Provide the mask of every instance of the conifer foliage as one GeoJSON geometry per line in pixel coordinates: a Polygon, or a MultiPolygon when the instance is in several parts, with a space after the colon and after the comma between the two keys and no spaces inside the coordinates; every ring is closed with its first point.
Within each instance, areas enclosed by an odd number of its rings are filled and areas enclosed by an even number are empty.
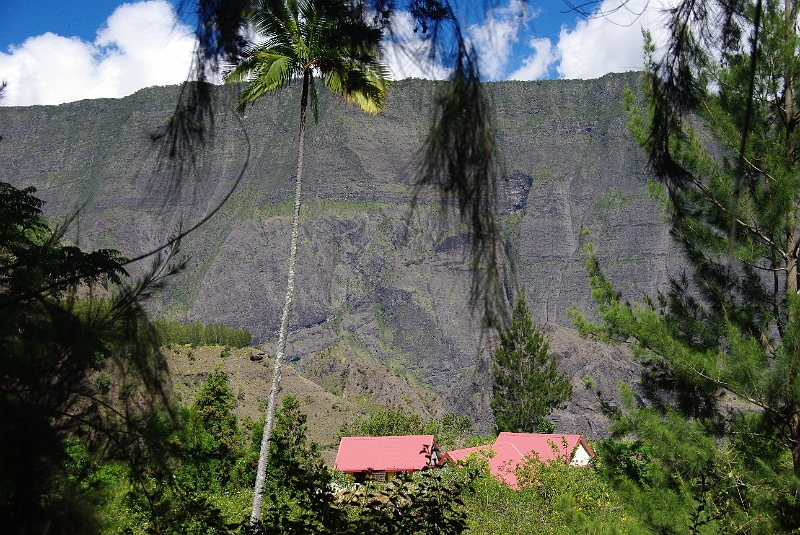
{"type": "Polygon", "coordinates": [[[675,240],[683,251],[688,269],[670,280],[668,292],[642,304],[625,303],[604,276],[590,246],[587,267],[603,324],[594,326],[575,314],[582,332],[629,344],[645,366],[644,381],[653,409],[636,408],[632,402],[615,416],[619,435],[635,434],[653,446],[671,445],[658,453],[658,461],[672,477],[667,485],[677,502],[691,495],[693,512],[684,526],[715,525],[723,532],[788,532],[800,528],[800,326],[800,299],[798,295],[798,256],[800,252],[800,171],[798,161],[800,108],[794,96],[798,89],[798,2],[757,1],[753,2],[679,2],[670,13],[671,40],[661,58],[650,41],[644,81],[647,113],[640,113],[633,93],[627,94],[634,135],[648,154],[654,193],[661,200],[675,240]]]}
{"type": "Polygon", "coordinates": [[[495,362],[493,366],[493,398],[491,404],[498,431],[527,432],[552,432],[552,424],[545,418],[553,409],[561,406],[572,397],[572,385],[567,377],[559,372],[554,355],[548,353],[549,347],[538,327],[534,324],[522,292],[513,311],[511,327],[500,335],[500,344],[495,353],[495,362]]]}
{"type": "Polygon", "coordinates": [[[251,346],[252,338],[250,332],[246,329],[237,329],[228,327],[221,323],[204,325],[200,322],[186,324],[156,318],[153,323],[159,334],[163,345],[173,344],[198,346],[211,345],[220,345],[228,347],[239,348],[251,346]]]}
{"type": "Polygon", "coordinates": [[[84,251],[63,242],[69,222],[52,229],[42,214],[43,201],[35,196],[35,187],[19,189],[0,181],[0,516],[4,533],[90,533],[94,529],[88,488],[70,470],[71,452],[79,451],[93,459],[122,458],[134,475],[142,466],[143,449],[148,443],[149,429],[164,401],[165,362],[158,348],[158,338],[141,306],[142,295],[160,280],[158,270],[166,266],[155,262],[153,270],[137,284],[126,285],[125,259],[113,250],[84,251]]]}

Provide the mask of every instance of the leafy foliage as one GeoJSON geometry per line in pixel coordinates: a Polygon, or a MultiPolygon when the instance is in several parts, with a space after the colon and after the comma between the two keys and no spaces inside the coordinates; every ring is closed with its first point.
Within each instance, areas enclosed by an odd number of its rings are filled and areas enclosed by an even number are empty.
{"type": "Polygon", "coordinates": [[[109,496],[109,507],[123,507],[127,509],[126,519],[120,522],[124,530],[157,534],[201,533],[232,534],[239,524],[239,519],[222,510],[223,495],[237,490],[239,485],[245,478],[241,473],[243,467],[238,461],[243,448],[242,437],[237,427],[235,415],[231,412],[235,404],[225,373],[218,371],[208,376],[192,406],[181,408],[177,429],[163,428],[159,432],[161,448],[151,448],[147,453],[146,473],[132,486],[127,489],[127,499],[109,496]]]}
{"type": "Polygon", "coordinates": [[[498,431],[529,432],[552,432],[554,426],[544,418],[554,409],[572,397],[572,385],[564,374],[559,373],[555,356],[548,354],[549,345],[533,322],[522,292],[514,309],[510,328],[500,334],[500,345],[495,351],[495,362],[493,366],[493,395],[491,403],[498,431]]]}
{"type": "Polygon", "coordinates": [[[467,511],[461,497],[471,486],[476,473],[469,471],[458,471],[445,472],[433,469],[426,469],[413,475],[399,475],[386,484],[370,483],[344,493],[340,500],[348,505],[351,521],[357,532],[364,533],[413,535],[422,534],[455,535],[462,533],[467,527],[467,511]]]}
{"type": "Polygon", "coordinates": [[[124,459],[134,475],[140,470],[149,429],[166,397],[162,389],[165,367],[156,336],[139,302],[146,288],[159,282],[158,265],[138,285],[124,286],[124,259],[111,249],[88,252],[61,243],[68,224],[52,229],[41,216],[42,201],[34,196],[35,188],[18,189],[0,182],[0,514],[4,519],[4,528],[16,533],[41,532],[48,525],[53,532],[92,531],[90,489],[75,482],[81,479],[72,472],[76,447],[90,457],[124,459]],[[105,298],[98,297],[111,282],[113,292],[105,298]]]}
{"type": "Polygon", "coordinates": [[[469,416],[462,416],[452,413],[447,413],[440,418],[426,421],[420,416],[414,413],[410,413],[397,409],[386,408],[344,425],[340,431],[340,436],[389,436],[435,434],[439,446],[448,449],[463,446],[473,435],[474,424],[469,416]]]}
{"type": "Polygon", "coordinates": [[[425,420],[421,416],[398,409],[387,408],[379,410],[366,417],[358,419],[343,426],[340,431],[340,436],[389,436],[412,435],[428,434],[425,420]]]}
{"type": "MultiPolygon", "coordinates": [[[[306,416],[300,412],[298,400],[293,396],[286,396],[278,416],[272,442],[273,451],[262,518],[258,528],[260,533],[340,533],[344,532],[365,533],[419,534],[426,533],[453,534],[461,533],[466,527],[466,512],[460,497],[469,487],[474,476],[466,472],[447,474],[437,470],[428,470],[409,476],[398,476],[385,484],[372,482],[334,494],[332,474],[322,461],[316,444],[309,443],[305,435],[306,416]]],[[[259,435],[256,425],[254,437],[259,435]]]]}
{"type": "Polygon", "coordinates": [[[122,519],[115,522],[123,532],[168,534],[197,533],[224,535],[236,532],[246,511],[242,505],[251,499],[241,488],[250,485],[252,468],[248,466],[243,434],[238,428],[236,418],[232,411],[235,406],[235,399],[228,385],[226,372],[217,371],[209,375],[191,406],[181,408],[178,428],[164,427],[156,430],[161,436],[161,448],[151,448],[147,453],[147,469],[136,485],[126,488],[127,499],[119,497],[120,491],[106,496],[107,504],[103,513],[103,517],[113,517],[113,510],[120,508],[126,511],[122,519]]]}
{"type": "Polygon", "coordinates": [[[603,471],[594,466],[575,468],[562,461],[543,462],[535,458],[528,458],[518,466],[516,473],[521,483],[520,488],[512,488],[491,476],[487,469],[474,481],[470,492],[464,495],[468,513],[469,533],[518,534],[575,534],[594,533],[599,534],[648,533],[647,528],[632,513],[637,511],[625,507],[623,500],[606,481],[603,471]]]}

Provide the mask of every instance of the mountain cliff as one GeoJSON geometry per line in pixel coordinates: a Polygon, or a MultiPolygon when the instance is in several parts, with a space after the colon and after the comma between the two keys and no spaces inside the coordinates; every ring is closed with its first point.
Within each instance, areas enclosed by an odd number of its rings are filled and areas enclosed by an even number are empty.
{"type": "MultiPolygon", "coordinates": [[[[407,80],[394,83],[384,113],[369,117],[325,94],[320,94],[319,123],[310,125],[306,137],[306,162],[296,291],[287,354],[298,370],[338,396],[346,396],[351,383],[366,389],[371,381],[351,382],[363,363],[377,364],[430,390],[441,400],[441,409],[471,414],[484,430],[490,426],[491,364],[490,337],[481,331],[468,306],[470,268],[464,250],[465,230],[443,219],[435,195],[424,191],[417,208],[410,209],[416,157],[429,120],[435,81],[407,80]]],[[[145,88],[128,98],[84,101],[56,106],[0,108],[0,179],[16,186],[36,186],[48,216],[58,221],[80,207],[80,216],[69,237],[83,247],[115,247],[130,257],[148,250],[199,219],[221,200],[241,172],[243,179],[229,201],[213,219],[182,241],[188,264],[150,303],[154,311],[170,318],[216,322],[251,330],[255,342],[272,352],[285,290],[299,103],[296,89],[273,93],[239,120],[232,112],[235,89],[217,88],[216,128],[192,175],[173,196],[164,170],[158,170],[150,134],[166,123],[175,103],[177,87],[145,88]]],[[[585,242],[592,241],[609,277],[628,298],[654,294],[676,267],[677,255],[643,178],[644,158],[627,132],[621,94],[625,85],[639,86],[639,74],[632,73],[582,81],[502,82],[488,84],[503,162],[500,206],[508,259],[516,268],[507,281],[510,293],[525,287],[527,302],[575,386],[576,400],[554,415],[558,430],[603,434],[604,424],[594,408],[594,394],[583,387],[586,376],[608,395],[620,380],[636,381],[635,367],[623,351],[577,338],[565,312],[573,303],[592,317],[591,297],[583,266],[585,242]]]]}

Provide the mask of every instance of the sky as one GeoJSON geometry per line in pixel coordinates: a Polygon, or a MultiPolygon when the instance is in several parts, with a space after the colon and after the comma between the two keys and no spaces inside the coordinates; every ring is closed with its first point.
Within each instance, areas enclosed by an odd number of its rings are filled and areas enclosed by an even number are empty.
{"type": "MultiPolygon", "coordinates": [[[[147,86],[176,84],[185,80],[190,71],[194,40],[191,29],[177,13],[178,0],[146,0],[126,2],[114,0],[0,0],[0,79],[9,82],[2,105],[56,104],[91,98],[120,98],[147,86]]],[[[583,17],[569,10],[565,0],[495,0],[496,8],[486,12],[479,0],[461,0],[459,12],[479,53],[481,73],[486,80],[526,80],[564,78],[596,78],[611,72],[622,72],[642,69],[642,27],[650,29],[658,41],[663,34],[663,19],[657,7],[667,0],[604,0],[594,3],[594,13],[606,15],[583,17]]],[[[422,69],[396,46],[386,43],[386,61],[395,80],[407,77],[440,78],[446,76],[446,71],[433,65],[422,69]]],[[[404,42],[406,50],[417,45],[410,18],[400,13],[395,22],[398,38],[404,42]]]]}

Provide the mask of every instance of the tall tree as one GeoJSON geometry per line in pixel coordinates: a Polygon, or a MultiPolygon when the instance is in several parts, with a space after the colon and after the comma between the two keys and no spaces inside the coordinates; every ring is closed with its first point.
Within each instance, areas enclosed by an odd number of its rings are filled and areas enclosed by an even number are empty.
{"type": "MultiPolygon", "coordinates": [[[[800,478],[800,384],[795,371],[800,364],[796,336],[799,328],[797,255],[800,250],[800,171],[798,167],[798,124],[800,109],[794,99],[800,72],[797,25],[798,3],[787,0],[747,3],[728,7],[728,29],[722,36],[734,41],[722,50],[721,62],[715,62],[709,50],[705,62],[695,64],[692,112],[703,120],[703,127],[712,133],[715,145],[724,149],[721,156],[701,141],[698,131],[671,114],[671,124],[660,123],[656,114],[638,137],[651,154],[651,167],[665,184],[664,197],[674,238],[682,245],[692,269],[689,275],[673,281],[663,303],[672,336],[693,351],[717,354],[713,367],[727,372],[713,373],[708,359],[693,371],[682,365],[674,377],[693,381],[699,394],[692,402],[692,410],[702,414],[702,407],[714,408],[713,395],[724,390],[758,405],[774,434],[771,439],[784,443],[792,453],[795,474],[800,478]],[[748,41],[737,38],[743,32],[750,35],[748,41]]],[[[676,105],[666,95],[663,62],[649,61],[648,93],[652,109],[672,111],[676,105]]],[[[697,15],[684,6],[680,20],[689,25],[697,15]]]]}
{"type": "Polygon", "coordinates": [[[258,527],[260,533],[269,534],[293,533],[297,534],[334,533],[347,532],[347,514],[337,505],[335,493],[331,485],[332,473],[322,459],[318,445],[307,438],[307,416],[300,411],[300,403],[293,394],[283,398],[282,407],[277,414],[271,444],[273,461],[270,466],[267,485],[270,498],[264,508],[263,517],[258,527]]]}
{"type": "Polygon", "coordinates": [[[521,292],[513,312],[511,325],[509,329],[501,333],[499,346],[495,351],[495,361],[493,365],[493,395],[491,403],[498,431],[527,432],[552,432],[552,425],[545,417],[555,408],[561,406],[572,397],[572,386],[568,378],[558,371],[555,355],[549,354],[549,346],[538,327],[534,324],[523,294],[521,292]]]}
{"type": "Polygon", "coordinates": [[[124,260],[115,250],[84,251],[61,242],[67,225],[52,229],[41,215],[42,201],[34,196],[35,188],[17,189],[0,181],[0,515],[3,519],[3,529],[10,533],[53,533],[92,532],[91,523],[86,511],[91,509],[80,488],[67,472],[70,444],[77,443],[92,455],[124,459],[136,475],[149,427],[165,397],[162,388],[166,367],[155,333],[139,303],[147,284],[155,281],[152,273],[139,285],[124,287],[124,260]],[[110,286],[110,296],[97,297],[108,292],[103,286],[110,286]]]}
{"type": "Polygon", "coordinates": [[[247,16],[263,40],[258,44],[246,50],[244,56],[227,78],[228,83],[246,82],[246,86],[240,97],[239,112],[256,102],[268,92],[287,86],[295,79],[302,80],[296,180],[287,287],[275,358],[275,363],[256,480],[251,524],[256,525],[259,519],[277,397],[286,342],[289,318],[294,292],[296,257],[300,210],[305,126],[309,98],[313,115],[317,119],[317,98],[315,76],[320,76],[325,87],[345,101],[358,105],[364,112],[377,113],[382,109],[388,83],[385,69],[379,61],[381,53],[381,30],[360,19],[349,16],[347,3],[328,0],[260,0],[247,16]]]}
{"type": "Polygon", "coordinates": [[[233,470],[239,451],[239,441],[236,416],[233,412],[237,402],[228,383],[228,374],[218,369],[207,377],[191,407],[184,411],[184,445],[194,469],[203,472],[198,479],[204,482],[206,489],[214,488],[225,489],[231,481],[233,470]]]}
{"type": "MultiPolygon", "coordinates": [[[[501,327],[508,319],[502,260],[501,238],[496,222],[497,181],[502,172],[493,132],[489,100],[482,85],[477,55],[461,16],[464,9],[490,11],[500,0],[486,0],[460,5],[454,0],[316,0],[316,4],[335,11],[349,20],[348,29],[357,40],[363,28],[377,26],[383,37],[417,63],[448,72],[448,79],[439,84],[433,98],[432,120],[419,155],[415,200],[423,187],[432,187],[441,195],[443,220],[457,211],[460,223],[469,227],[469,250],[472,267],[471,310],[489,327],[501,327]],[[414,22],[414,40],[410,45],[399,31],[406,28],[407,14],[414,22]]],[[[160,144],[161,169],[168,172],[171,186],[175,192],[190,174],[197,157],[214,133],[214,100],[209,79],[213,78],[222,61],[236,63],[251,45],[247,15],[264,2],[260,0],[186,0],[185,7],[195,8],[197,48],[191,82],[183,85],[172,117],[161,131],[153,133],[153,139],[160,144]]],[[[515,5],[523,9],[526,0],[515,5]]]]}
{"type": "MultiPolygon", "coordinates": [[[[589,273],[603,324],[594,326],[576,316],[583,331],[630,344],[646,366],[644,382],[666,426],[675,424],[678,414],[690,420],[695,432],[720,440],[747,461],[754,484],[730,481],[744,510],[753,503],[753,489],[759,486],[783,489],[779,497],[772,495],[775,529],[797,528],[800,481],[800,304],[797,261],[800,248],[800,170],[798,160],[800,108],[794,98],[800,71],[798,54],[797,1],[760,1],[750,2],[681,2],[670,11],[671,40],[660,58],[649,41],[646,78],[647,115],[638,113],[633,93],[628,95],[633,131],[648,154],[650,170],[658,181],[653,188],[665,208],[673,237],[683,249],[688,271],[672,279],[667,293],[642,305],[625,303],[602,274],[596,257],[590,253],[589,273]]],[[[641,432],[655,421],[634,410],[622,419],[641,432]]]]}

